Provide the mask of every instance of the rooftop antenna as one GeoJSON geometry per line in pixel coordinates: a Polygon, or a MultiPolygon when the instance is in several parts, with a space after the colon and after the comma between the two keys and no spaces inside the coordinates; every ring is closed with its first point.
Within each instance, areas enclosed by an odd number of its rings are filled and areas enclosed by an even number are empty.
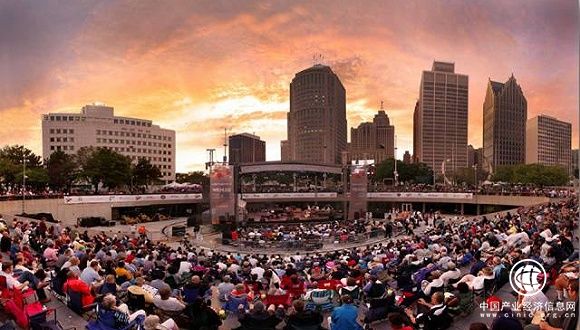
{"type": "Polygon", "coordinates": [[[380,110],[383,111],[384,111],[384,102],[382,99],[380,102],[380,110]]]}
{"type": "Polygon", "coordinates": [[[223,146],[224,148],[223,163],[226,164],[227,162],[227,151],[228,141],[227,134],[228,128],[224,128],[224,142],[223,146]]]}

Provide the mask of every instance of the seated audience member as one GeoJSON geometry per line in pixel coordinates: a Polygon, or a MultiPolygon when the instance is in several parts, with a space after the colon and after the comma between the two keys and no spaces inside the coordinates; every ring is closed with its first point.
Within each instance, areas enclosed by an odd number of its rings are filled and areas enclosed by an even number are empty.
{"type": "Polygon", "coordinates": [[[470,289],[475,291],[477,290],[481,290],[484,288],[485,280],[494,280],[494,275],[493,270],[489,267],[485,267],[479,272],[477,276],[470,274],[465,275],[461,280],[453,285],[456,289],[459,283],[466,283],[470,289]]]}
{"type": "Polygon", "coordinates": [[[206,284],[201,282],[200,276],[194,275],[196,276],[192,276],[191,281],[185,285],[184,284],[183,291],[183,299],[185,303],[192,303],[199,297],[206,298],[208,294],[211,294],[211,290],[209,288],[206,284]]]}
{"type": "Polygon", "coordinates": [[[186,306],[183,302],[178,299],[171,296],[171,289],[168,287],[162,287],[158,293],[160,297],[159,298],[155,297],[153,302],[156,307],[164,311],[168,311],[173,312],[185,310],[186,306]]]}
{"type": "Polygon", "coordinates": [[[159,316],[155,315],[150,315],[145,318],[143,325],[143,329],[146,330],[179,330],[179,328],[173,319],[169,318],[165,321],[162,324],[159,316]]]}
{"type": "Polygon", "coordinates": [[[219,298],[220,300],[225,301],[234,289],[235,285],[231,283],[231,278],[229,275],[225,275],[222,281],[217,287],[219,298]]]}
{"type": "Polygon", "coordinates": [[[521,323],[513,312],[510,308],[506,307],[499,311],[496,315],[492,322],[490,330],[502,330],[506,329],[513,330],[524,330],[521,323]]]}
{"type": "Polygon", "coordinates": [[[400,313],[396,312],[388,315],[388,318],[391,329],[396,330],[413,330],[413,328],[410,324],[411,322],[400,313]]]}
{"type": "Polygon", "coordinates": [[[305,305],[303,300],[293,300],[292,307],[285,321],[285,330],[308,329],[322,329],[322,325],[323,319],[322,315],[317,311],[309,310],[305,310],[305,305]]]}
{"type": "Polygon", "coordinates": [[[334,310],[331,315],[330,320],[330,328],[333,330],[361,330],[364,328],[357,322],[358,316],[358,308],[353,305],[353,301],[351,297],[347,295],[343,295],[341,298],[342,305],[334,310]]]}
{"type": "Polygon", "coordinates": [[[282,318],[284,313],[283,309],[277,309],[272,304],[266,311],[264,304],[259,300],[248,313],[243,309],[240,310],[238,320],[241,325],[237,330],[253,330],[257,329],[266,330],[274,330],[278,324],[282,322],[282,318]]]}
{"type": "Polygon", "coordinates": [[[154,299],[153,300],[153,295],[148,291],[143,288],[145,281],[143,277],[137,277],[135,280],[135,284],[128,287],[127,291],[135,295],[143,295],[146,304],[152,304],[154,299]]]}
{"type": "Polygon", "coordinates": [[[94,302],[94,297],[91,293],[91,288],[86,283],[79,279],[75,272],[69,271],[67,280],[64,284],[63,289],[65,293],[69,290],[80,293],[82,298],[82,306],[88,306],[94,302]]]}
{"type": "Polygon", "coordinates": [[[207,304],[202,298],[197,298],[193,303],[188,305],[185,313],[189,318],[188,322],[190,330],[217,330],[222,323],[222,321],[217,313],[211,308],[210,302],[209,300],[207,304]]]}
{"type": "Polygon", "coordinates": [[[98,272],[99,265],[98,261],[92,261],[89,266],[84,269],[83,270],[80,275],[80,279],[88,285],[92,285],[95,282],[101,281],[102,279],[98,272]]]}
{"type": "Polygon", "coordinates": [[[115,275],[110,274],[105,277],[105,281],[99,286],[96,288],[95,292],[99,295],[104,295],[109,294],[116,295],[119,289],[119,287],[116,283],[115,279],[115,275]]]}
{"type": "Polygon", "coordinates": [[[132,273],[127,270],[125,266],[125,262],[123,261],[118,261],[116,269],[115,267],[115,272],[117,280],[117,284],[122,284],[133,279],[133,277],[132,273]]]}
{"type": "Polygon", "coordinates": [[[449,285],[450,281],[454,281],[460,279],[461,277],[461,271],[457,268],[456,267],[455,263],[451,262],[447,262],[447,271],[443,273],[440,277],[440,280],[442,280],[445,286],[449,285]]]}
{"type": "Polygon", "coordinates": [[[127,326],[130,322],[134,321],[138,316],[145,317],[146,315],[145,311],[139,310],[131,314],[126,304],[122,304],[116,307],[116,297],[110,294],[108,294],[103,297],[103,299],[101,303],[101,307],[97,316],[99,321],[103,323],[107,327],[115,329],[122,329],[127,326]]]}
{"type": "Polygon", "coordinates": [[[420,326],[422,325],[425,330],[440,330],[449,328],[453,320],[448,311],[448,307],[444,303],[444,294],[441,292],[437,292],[432,295],[430,303],[425,301],[424,299],[419,299],[417,303],[426,307],[429,309],[426,313],[421,313],[414,317],[408,308],[407,310],[407,314],[410,318],[411,322],[420,326]]]}

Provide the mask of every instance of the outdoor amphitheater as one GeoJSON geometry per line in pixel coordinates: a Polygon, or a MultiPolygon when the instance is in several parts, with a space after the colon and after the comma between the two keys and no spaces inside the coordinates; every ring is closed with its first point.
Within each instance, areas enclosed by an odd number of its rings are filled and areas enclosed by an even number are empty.
{"type": "Polygon", "coordinates": [[[285,164],[243,166],[236,174],[228,167],[212,172],[209,187],[196,187],[195,191],[170,191],[185,187],[166,187],[155,193],[136,195],[126,194],[5,197],[0,203],[2,218],[2,274],[3,320],[12,319],[18,327],[45,329],[55,318],[62,327],[122,329],[151,326],[145,316],[158,315],[158,324],[152,327],[196,329],[329,329],[338,314],[349,308],[356,311],[358,327],[378,329],[400,329],[402,325],[428,329],[467,329],[479,322],[494,330],[536,324],[539,317],[560,317],[567,326],[578,318],[565,302],[577,296],[578,260],[578,198],[573,187],[540,187],[486,183],[476,187],[413,185],[392,186],[367,184],[365,174],[357,178],[340,167],[285,164]],[[544,268],[538,292],[516,292],[510,284],[513,267],[530,259],[544,268]],[[127,313],[123,324],[101,324],[98,318],[121,309],[127,313]],[[30,308],[44,311],[41,321],[28,317],[30,308]]]}

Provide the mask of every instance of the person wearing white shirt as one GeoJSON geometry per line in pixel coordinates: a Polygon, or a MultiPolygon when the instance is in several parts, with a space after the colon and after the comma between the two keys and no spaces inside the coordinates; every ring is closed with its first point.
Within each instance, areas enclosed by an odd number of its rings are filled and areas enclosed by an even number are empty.
{"type": "Polygon", "coordinates": [[[432,291],[441,288],[443,288],[444,284],[443,280],[440,279],[441,274],[439,271],[435,271],[431,273],[431,275],[433,279],[431,282],[424,281],[427,285],[423,288],[423,292],[426,296],[430,296],[432,293],[432,291]]]}
{"type": "Polygon", "coordinates": [[[448,270],[442,274],[440,278],[444,283],[445,287],[446,286],[448,285],[450,280],[455,280],[460,278],[461,276],[461,272],[458,268],[457,270],[455,263],[451,262],[448,262],[447,267],[448,270]]]}

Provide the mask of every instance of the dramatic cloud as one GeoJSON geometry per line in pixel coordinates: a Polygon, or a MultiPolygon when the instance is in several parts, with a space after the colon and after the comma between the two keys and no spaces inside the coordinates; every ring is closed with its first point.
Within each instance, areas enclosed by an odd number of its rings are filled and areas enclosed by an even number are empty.
{"type": "Polygon", "coordinates": [[[430,69],[434,59],[455,62],[457,72],[469,74],[469,143],[481,147],[482,133],[482,105],[488,78],[504,82],[513,72],[528,98],[529,116],[545,113],[573,123],[574,147],[578,146],[578,3],[574,1],[499,1],[331,1],[171,1],[29,1],[0,1],[0,144],[24,143],[40,154],[40,114],[55,111],[78,111],[86,103],[101,101],[113,106],[118,114],[147,118],[160,125],[177,131],[178,171],[200,168],[207,157],[205,148],[221,148],[225,127],[234,132],[253,132],[267,140],[267,159],[279,159],[279,141],[286,138],[286,118],[289,84],[295,73],[311,65],[317,53],[339,75],[346,89],[349,127],[372,119],[382,99],[392,123],[396,126],[400,156],[412,147],[412,112],[417,98],[421,72],[430,69]]]}

